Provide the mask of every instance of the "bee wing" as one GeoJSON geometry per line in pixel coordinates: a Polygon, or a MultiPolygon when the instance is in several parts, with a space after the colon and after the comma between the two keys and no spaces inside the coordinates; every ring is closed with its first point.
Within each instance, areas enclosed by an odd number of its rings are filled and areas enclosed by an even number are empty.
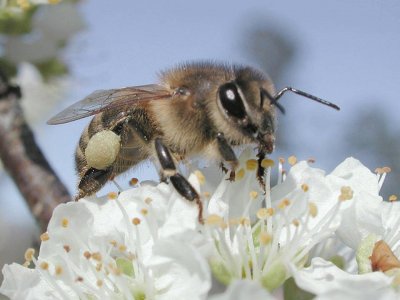
{"type": "Polygon", "coordinates": [[[46,122],[51,125],[66,123],[90,116],[111,108],[125,107],[131,105],[133,106],[145,102],[156,100],[167,99],[172,97],[172,92],[160,85],[154,84],[140,86],[128,87],[119,89],[103,90],[99,90],[95,91],[80,101],[68,107],[46,122]]]}

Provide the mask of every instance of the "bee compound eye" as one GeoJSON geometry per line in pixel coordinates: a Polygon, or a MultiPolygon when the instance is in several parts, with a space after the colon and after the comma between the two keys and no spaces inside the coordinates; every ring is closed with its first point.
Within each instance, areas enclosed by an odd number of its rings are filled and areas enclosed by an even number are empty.
{"type": "Polygon", "coordinates": [[[246,113],[242,98],[241,97],[235,84],[233,83],[227,83],[219,87],[219,99],[223,108],[225,109],[228,114],[232,116],[237,118],[242,119],[246,116],[246,113]]]}

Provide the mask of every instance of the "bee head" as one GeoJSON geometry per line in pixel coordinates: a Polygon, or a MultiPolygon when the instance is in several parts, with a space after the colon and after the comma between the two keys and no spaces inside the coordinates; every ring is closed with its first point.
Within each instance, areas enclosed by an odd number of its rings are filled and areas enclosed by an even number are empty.
{"type": "Polygon", "coordinates": [[[262,150],[268,153],[273,152],[275,138],[274,136],[276,127],[275,104],[266,95],[274,92],[273,87],[270,81],[260,77],[257,72],[257,77],[249,78],[249,75],[245,78],[238,77],[234,80],[221,85],[218,90],[218,106],[225,119],[237,130],[243,135],[250,139],[253,143],[257,143],[262,150]]]}

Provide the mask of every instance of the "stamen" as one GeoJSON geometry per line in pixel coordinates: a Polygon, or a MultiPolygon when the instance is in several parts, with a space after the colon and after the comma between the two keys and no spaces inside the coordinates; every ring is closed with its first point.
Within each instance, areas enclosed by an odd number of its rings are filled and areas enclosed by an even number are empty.
{"type": "Polygon", "coordinates": [[[259,236],[260,243],[263,245],[267,245],[267,244],[271,243],[272,239],[272,236],[266,232],[261,232],[259,236]]]}
{"type": "Polygon", "coordinates": [[[204,174],[200,171],[198,170],[197,169],[194,173],[198,180],[200,184],[200,185],[204,185],[206,181],[204,174]]]}
{"type": "Polygon", "coordinates": [[[141,222],[142,221],[138,218],[133,218],[132,220],[132,224],[135,225],[139,225],[141,222]]]}
{"type": "Polygon", "coordinates": [[[65,228],[67,228],[69,224],[69,222],[67,218],[63,218],[61,221],[61,226],[65,228]]]}
{"type": "Polygon", "coordinates": [[[245,170],[242,168],[237,172],[236,172],[235,176],[235,180],[240,180],[244,178],[245,174],[245,170]]]}
{"type": "Polygon", "coordinates": [[[67,253],[70,252],[71,249],[69,245],[64,245],[63,247],[64,249],[67,253]]]}
{"type": "Polygon", "coordinates": [[[255,199],[257,198],[258,194],[258,192],[256,191],[251,191],[249,194],[250,198],[254,200],[255,199]]]}
{"type": "Polygon", "coordinates": [[[286,198],[284,199],[278,204],[278,208],[283,209],[284,209],[291,204],[290,200],[286,198]]]}
{"type": "Polygon", "coordinates": [[[89,251],[85,251],[83,254],[84,257],[89,260],[91,257],[92,256],[90,252],[89,251]]]}
{"type": "Polygon", "coordinates": [[[58,265],[55,267],[55,275],[58,276],[62,274],[63,273],[63,269],[62,266],[58,265]]]}
{"type": "Polygon", "coordinates": [[[132,186],[136,186],[138,184],[139,180],[136,178],[131,178],[129,182],[129,185],[132,186]]]}
{"type": "Polygon", "coordinates": [[[110,192],[107,194],[107,198],[110,200],[114,200],[118,198],[118,193],[116,192],[110,192]]]}
{"type": "Polygon", "coordinates": [[[318,209],[315,203],[311,202],[309,202],[309,214],[313,217],[315,218],[317,216],[318,210],[318,209]]]}
{"type": "Polygon", "coordinates": [[[393,194],[394,195],[390,195],[388,200],[391,202],[397,201],[398,197],[397,196],[393,194]]]}
{"type": "Polygon", "coordinates": [[[340,200],[338,201],[342,201],[351,200],[353,197],[353,190],[348,186],[343,186],[341,189],[341,193],[338,198],[340,200]]]}
{"type": "Polygon", "coordinates": [[[33,260],[35,252],[35,249],[31,248],[28,248],[25,252],[24,256],[25,260],[30,262],[31,261],[33,260]]]}
{"type": "Polygon", "coordinates": [[[44,242],[49,240],[49,234],[46,232],[40,235],[40,239],[43,243],[44,242]]]}
{"type": "Polygon", "coordinates": [[[273,160],[269,159],[263,159],[261,162],[261,166],[266,169],[267,168],[273,167],[275,163],[273,160]]]}
{"type": "Polygon", "coordinates": [[[261,208],[257,211],[256,216],[261,220],[265,220],[267,218],[268,214],[268,210],[265,208],[261,208]]]}
{"type": "Polygon", "coordinates": [[[288,163],[292,166],[296,164],[297,163],[297,159],[295,155],[294,157],[293,155],[288,158],[288,163]]]}
{"type": "Polygon", "coordinates": [[[253,171],[257,169],[258,165],[258,164],[257,160],[253,159],[250,159],[246,161],[246,169],[250,171],[253,171]]]}
{"type": "Polygon", "coordinates": [[[309,190],[309,186],[308,185],[304,183],[304,184],[301,185],[302,190],[305,192],[307,192],[309,190]]]}
{"type": "Polygon", "coordinates": [[[50,265],[46,262],[44,261],[40,263],[39,266],[40,268],[44,270],[48,270],[49,266],[50,265]]]}

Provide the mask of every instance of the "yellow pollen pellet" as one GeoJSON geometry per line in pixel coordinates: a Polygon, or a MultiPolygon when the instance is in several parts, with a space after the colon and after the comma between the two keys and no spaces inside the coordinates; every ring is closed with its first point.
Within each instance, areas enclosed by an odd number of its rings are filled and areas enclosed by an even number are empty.
{"type": "Polygon", "coordinates": [[[275,163],[274,162],[273,160],[269,159],[263,159],[261,162],[261,167],[266,168],[273,167],[275,163]]]}
{"type": "Polygon", "coordinates": [[[301,224],[300,223],[299,220],[295,219],[292,221],[292,224],[297,227],[301,224]]]}
{"type": "Polygon", "coordinates": [[[83,254],[83,255],[86,259],[90,259],[91,257],[91,253],[89,251],[85,251],[83,254]]]}
{"type": "Polygon", "coordinates": [[[197,170],[194,173],[198,180],[201,185],[205,184],[206,180],[204,175],[201,171],[197,170]]]}
{"type": "Polygon", "coordinates": [[[295,155],[294,157],[293,155],[288,158],[288,163],[292,166],[296,164],[297,163],[297,159],[295,155]]]}
{"type": "Polygon", "coordinates": [[[290,200],[286,198],[282,200],[278,205],[279,208],[282,209],[283,209],[290,205],[290,200]]]}
{"type": "Polygon", "coordinates": [[[127,249],[128,248],[124,245],[120,245],[118,248],[119,251],[121,252],[125,252],[127,249]]]}
{"type": "Polygon", "coordinates": [[[235,180],[241,180],[245,175],[245,171],[242,167],[238,172],[236,172],[235,176],[235,180]]]}
{"type": "Polygon", "coordinates": [[[134,186],[140,181],[136,178],[131,178],[129,182],[130,187],[131,186],[134,186]]]}
{"type": "Polygon", "coordinates": [[[256,191],[251,191],[249,194],[251,199],[256,199],[258,195],[258,192],[256,191]]]}
{"type": "Polygon", "coordinates": [[[268,209],[264,208],[260,208],[257,212],[256,214],[257,218],[261,219],[262,220],[266,219],[267,218],[269,214],[268,213],[268,209]]]}
{"type": "Polygon", "coordinates": [[[148,214],[148,210],[146,208],[142,208],[144,209],[140,209],[142,210],[140,211],[142,215],[146,216],[148,214]]]}
{"type": "Polygon", "coordinates": [[[206,219],[205,222],[208,225],[221,225],[219,224],[223,223],[223,218],[218,215],[214,214],[209,215],[206,219]]]}
{"type": "Polygon", "coordinates": [[[69,245],[64,245],[63,247],[64,249],[67,253],[70,252],[71,249],[69,245]]]}
{"type": "Polygon", "coordinates": [[[390,195],[388,200],[392,202],[393,201],[395,201],[399,198],[397,196],[393,194],[394,195],[390,195]]]}
{"type": "Polygon", "coordinates": [[[338,198],[340,201],[344,201],[349,200],[353,198],[353,190],[348,186],[345,186],[341,187],[341,193],[338,198]]]}
{"type": "Polygon", "coordinates": [[[49,264],[48,263],[43,261],[44,262],[41,262],[39,266],[40,266],[40,268],[44,270],[48,270],[49,266],[49,264]]]}
{"type": "Polygon", "coordinates": [[[29,262],[32,261],[33,257],[35,253],[35,249],[31,248],[28,248],[25,252],[24,256],[25,260],[29,262]]]}
{"type": "Polygon", "coordinates": [[[266,245],[270,243],[272,240],[272,236],[269,234],[265,232],[261,232],[259,236],[259,240],[262,245],[266,245]]]}
{"type": "Polygon", "coordinates": [[[309,190],[309,186],[306,184],[302,184],[301,187],[304,192],[307,192],[309,190]]]}
{"type": "Polygon", "coordinates": [[[49,234],[46,232],[40,235],[40,239],[42,242],[50,240],[49,239],[49,234]]]}
{"type": "Polygon", "coordinates": [[[114,200],[118,198],[118,193],[116,192],[110,192],[107,194],[107,198],[110,200],[114,200]]]}
{"type": "Polygon", "coordinates": [[[102,259],[101,253],[97,252],[93,253],[92,254],[92,258],[97,261],[101,261],[102,259]]]}
{"type": "Polygon", "coordinates": [[[309,205],[309,212],[312,217],[316,217],[317,213],[318,213],[318,209],[315,203],[310,202],[309,205]]]}
{"type": "Polygon", "coordinates": [[[274,210],[273,208],[268,208],[267,210],[268,216],[273,216],[275,211],[274,210]]]}
{"type": "Polygon", "coordinates": [[[67,218],[63,218],[61,221],[61,226],[65,228],[67,228],[69,224],[69,222],[67,218]]]}
{"type": "Polygon", "coordinates": [[[58,276],[62,274],[63,272],[63,268],[62,267],[58,265],[58,266],[55,267],[55,275],[59,275],[58,276]]]}
{"type": "Polygon", "coordinates": [[[138,218],[136,217],[132,219],[132,224],[135,225],[139,225],[141,222],[142,221],[138,218]]]}
{"type": "Polygon", "coordinates": [[[97,280],[96,284],[99,288],[100,287],[103,285],[103,281],[99,279],[100,280],[97,280]]]}
{"type": "Polygon", "coordinates": [[[153,200],[149,197],[148,197],[143,201],[147,204],[150,205],[150,204],[152,201],[153,200]]]}
{"type": "Polygon", "coordinates": [[[251,160],[247,160],[246,163],[246,169],[250,171],[256,170],[258,166],[257,160],[253,159],[249,159],[251,160]]]}

